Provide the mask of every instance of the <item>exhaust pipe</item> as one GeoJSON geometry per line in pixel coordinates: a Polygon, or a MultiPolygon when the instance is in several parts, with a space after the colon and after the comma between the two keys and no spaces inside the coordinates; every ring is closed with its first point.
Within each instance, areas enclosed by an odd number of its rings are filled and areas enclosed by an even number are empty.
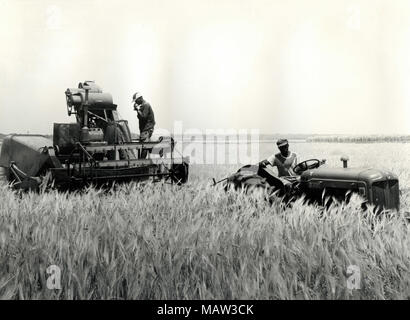
{"type": "Polygon", "coordinates": [[[344,156],[340,159],[343,163],[343,168],[347,168],[348,167],[348,163],[349,157],[345,156],[344,156]]]}

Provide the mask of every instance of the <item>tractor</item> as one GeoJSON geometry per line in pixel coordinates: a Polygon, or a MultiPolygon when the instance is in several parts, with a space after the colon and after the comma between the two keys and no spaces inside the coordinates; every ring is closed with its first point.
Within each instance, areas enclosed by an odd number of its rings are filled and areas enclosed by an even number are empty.
{"type": "MultiPolygon", "coordinates": [[[[343,167],[333,168],[325,166],[326,160],[310,159],[297,164],[293,169],[297,176],[282,177],[278,177],[271,166],[266,166],[261,162],[255,165],[247,165],[241,168],[235,173],[220,182],[224,182],[226,191],[228,188],[240,189],[247,191],[254,189],[263,189],[267,190],[270,197],[275,196],[282,197],[288,203],[300,197],[304,196],[308,203],[315,203],[323,205],[325,199],[335,199],[339,201],[348,201],[353,193],[359,194],[364,200],[362,207],[365,208],[372,204],[378,211],[387,210],[399,210],[400,204],[400,196],[398,176],[391,172],[379,169],[371,168],[349,168],[347,164],[348,158],[342,156],[343,167]]],[[[214,184],[219,183],[214,180],[214,184]]]]}
{"type": "Polygon", "coordinates": [[[175,148],[176,143],[172,137],[160,137],[154,141],[143,141],[133,138],[126,120],[121,120],[111,94],[104,92],[94,81],[86,81],[78,84],[78,88],[70,88],[65,91],[67,110],[69,116],[75,115],[76,122],[70,123],[55,123],[52,140],[44,135],[15,134],[5,137],[2,145],[0,157],[0,177],[9,182],[13,188],[25,190],[38,190],[40,186],[51,185],[58,189],[76,189],[90,185],[111,185],[117,182],[140,181],[150,180],[155,182],[163,180],[178,184],[187,183],[189,172],[189,158],[177,155],[175,148]],[[148,153],[148,157],[142,155],[148,153]]]}

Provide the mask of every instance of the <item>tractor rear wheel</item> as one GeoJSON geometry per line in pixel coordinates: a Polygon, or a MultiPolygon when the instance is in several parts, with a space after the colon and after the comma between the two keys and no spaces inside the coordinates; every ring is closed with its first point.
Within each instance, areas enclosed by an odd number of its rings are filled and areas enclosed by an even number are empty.
{"type": "Polygon", "coordinates": [[[181,163],[183,164],[174,164],[173,167],[173,173],[171,177],[174,182],[180,185],[185,183],[188,181],[189,171],[189,164],[185,162],[181,163]]]}
{"type": "Polygon", "coordinates": [[[260,177],[260,176],[255,174],[249,175],[244,175],[240,172],[239,172],[234,175],[228,179],[227,183],[225,186],[226,191],[228,189],[232,186],[236,189],[244,189],[246,192],[257,189],[267,189],[270,187],[265,178],[260,177]]]}

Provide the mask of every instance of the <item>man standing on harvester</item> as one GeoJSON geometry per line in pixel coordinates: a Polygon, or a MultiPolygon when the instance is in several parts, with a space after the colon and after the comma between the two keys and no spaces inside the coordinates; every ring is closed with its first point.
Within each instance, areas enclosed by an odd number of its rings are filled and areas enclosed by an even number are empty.
{"type": "MultiPolygon", "coordinates": [[[[155,119],[153,110],[149,103],[144,100],[142,95],[138,92],[133,95],[134,110],[138,113],[140,136],[140,140],[145,142],[149,141],[153,133],[155,124],[155,119]]],[[[141,158],[145,159],[147,155],[147,150],[142,150],[141,158]]]]}

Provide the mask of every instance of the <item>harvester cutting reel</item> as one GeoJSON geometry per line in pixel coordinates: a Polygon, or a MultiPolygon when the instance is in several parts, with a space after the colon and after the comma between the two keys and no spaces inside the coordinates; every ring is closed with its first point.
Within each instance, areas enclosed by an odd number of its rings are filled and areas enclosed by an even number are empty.
{"type": "MultiPolygon", "coordinates": [[[[0,167],[0,182],[7,183],[14,189],[26,191],[30,190],[35,191],[44,190],[48,187],[53,185],[51,172],[46,169],[60,164],[55,154],[53,147],[43,147],[38,149],[38,155],[43,159],[47,159],[42,161],[41,169],[36,171],[37,175],[35,176],[28,174],[20,168],[14,160],[11,160],[8,167],[0,167]]],[[[33,172],[33,169],[36,165],[36,159],[32,159],[33,166],[28,169],[29,171],[33,172]]],[[[26,170],[28,166],[25,166],[26,170]]]]}
{"type": "Polygon", "coordinates": [[[38,190],[43,181],[42,178],[29,176],[18,168],[14,161],[10,165],[9,170],[11,177],[12,175],[11,180],[14,181],[12,185],[13,188],[23,190],[38,190]]]}

